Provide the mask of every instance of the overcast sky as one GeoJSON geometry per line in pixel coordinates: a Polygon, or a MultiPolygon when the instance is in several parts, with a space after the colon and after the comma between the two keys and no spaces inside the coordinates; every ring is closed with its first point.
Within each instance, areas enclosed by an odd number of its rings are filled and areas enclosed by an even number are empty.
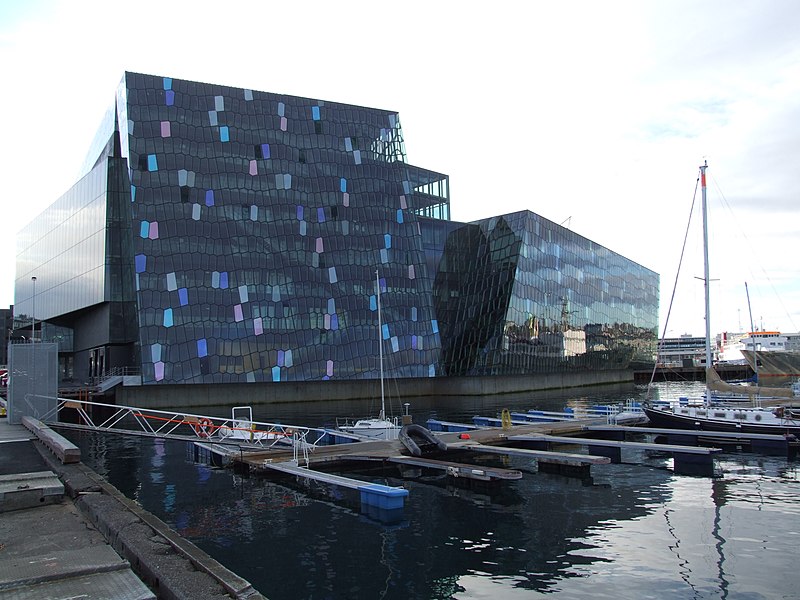
{"type": "Polygon", "coordinates": [[[463,222],[527,208],[661,274],[661,333],[703,335],[702,234],[696,212],[669,322],[665,325],[700,163],[708,161],[711,262],[712,332],[750,330],[745,282],[749,287],[755,327],[800,332],[800,2],[785,0],[469,2],[336,2],[206,1],[68,2],[14,0],[0,2],[0,108],[3,125],[0,147],[0,206],[2,210],[0,305],[13,304],[17,231],[72,186],[95,132],[125,70],[395,110],[400,114],[409,162],[450,175],[452,218],[463,222]]]}

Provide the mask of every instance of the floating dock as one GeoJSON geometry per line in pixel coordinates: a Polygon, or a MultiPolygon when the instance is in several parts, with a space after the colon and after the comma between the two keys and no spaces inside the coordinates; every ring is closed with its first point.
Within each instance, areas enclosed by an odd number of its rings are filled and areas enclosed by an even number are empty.
{"type": "Polygon", "coordinates": [[[647,427],[631,427],[615,425],[587,425],[583,429],[588,432],[597,433],[613,437],[620,440],[625,440],[627,434],[648,434],[666,437],[668,443],[686,445],[697,445],[701,443],[711,443],[728,446],[733,445],[747,447],[754,452],[791,458],[797,455],[800,448],[800,441],[791,437],[778,434],[767,434],[674,429],[647,427]]]}

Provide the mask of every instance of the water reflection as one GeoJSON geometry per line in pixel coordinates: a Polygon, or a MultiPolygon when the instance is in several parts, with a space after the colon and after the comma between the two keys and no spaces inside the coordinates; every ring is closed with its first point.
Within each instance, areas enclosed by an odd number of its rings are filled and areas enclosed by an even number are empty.
{"type": "MultiPolygon", "coordinates": [[[[426,473],[422,478],[403,478],[398,471],[360,472],[352,476],[408,487],[410,494],[402,523],[385,526],[354,509],[345,496],[337,497],[315,485],[239,475],[192,462],[183,443],[69,432],[81,447],[86,461],[123,491],[274,600],[288,598],[514,598],[546,593],[568,598],[678,598],[789,597],[795,593],[789,578],[774,575],[791,573],[799,556],[800,508],[797,465],[780,458],[727,453],[720,464],[724,477],[715,479],[677,476],[665,468],[664,457],[653,457],[649,466],[622,464],[599,466],[590,482],[537,472],[534,463],[515,457],[504,466],[525,471],[524,478],[493,490],[456,487],[442,475],[426,473]]],[[[449,418],[457,412],[435,407],[449,418]]],[[[470,405],[460,413],[467,416],[476,408],[470,405]]],[[[497,398],[485,403],[501,405],[497,398]]]]}

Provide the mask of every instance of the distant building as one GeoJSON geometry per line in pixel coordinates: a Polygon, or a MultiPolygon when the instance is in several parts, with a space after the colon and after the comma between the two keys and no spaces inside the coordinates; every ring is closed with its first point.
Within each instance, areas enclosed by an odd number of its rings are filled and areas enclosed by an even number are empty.
{"type": "MultiPolygon", "coordinates": [[[[657,362],[659,366],[666,367],[696,367],[705,366],[706,358],[706,341],[705,337],[697,337],[686,334],[676,338],[664,338],[659,346],[658,357],[657,362]]],[[[716,351],[712,347],[712,363],[716,361],[716,351]]]]}
{"type": "MultiPolygon", "coordinates": [[[[466,224],[450,221],[449,176],[408,164],[397,112],[126,72],[77,184],[19,234],[15,303],[21,312],[38,316],[42,340],[59,342],[61,378],[86,381],[122,368],[140,370],[144,384],[305,381],[378,377],[378,336],[385,349],[387,374],[393,377],[511,374],[627,367],[631,360],[653,357],[658,307],[658,274],[527,210],[466,224]],[[376,272],[380,281],[382,322],[378,330],[376,272]]],[[[476,173],[476,177],[522,177],[514,174],[476,173]]],[[[496,151],[476,140],[476,151],[496,151]]]]}

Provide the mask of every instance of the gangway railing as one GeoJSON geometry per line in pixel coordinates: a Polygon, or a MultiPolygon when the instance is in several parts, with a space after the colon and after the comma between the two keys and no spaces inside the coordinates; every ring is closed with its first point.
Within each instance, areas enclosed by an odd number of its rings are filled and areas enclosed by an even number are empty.
{"type": "Polygon", "coordinates": [[[207,442],[224,442],[255,449],[290,448],[303,451],[307,463],[307,453],[323,443],[324,437],[334,434],[338,436],[343,434],[319,428],[255,421],[248,415],[242,415],[241,410],[251,407],[234,407],[231,418],[203,415],[178,411],[166,411],[82,400],[69,399],[28,394],[25,399],[34,417],[51,425],[70,426],[75,425],[59,421],[59,415],[66,409],[73,409],[80,419],[82,428],[93,430],[123,433],[127,431],[140,431],[156,437],[175,437],[191,440],[195,439],[207,442]],[[40,414],[36,409],[36,400],[56,401],[56,405],[40,414]],[[105,415],[101,421],[96,420],[99,413],[105,415]]]}

